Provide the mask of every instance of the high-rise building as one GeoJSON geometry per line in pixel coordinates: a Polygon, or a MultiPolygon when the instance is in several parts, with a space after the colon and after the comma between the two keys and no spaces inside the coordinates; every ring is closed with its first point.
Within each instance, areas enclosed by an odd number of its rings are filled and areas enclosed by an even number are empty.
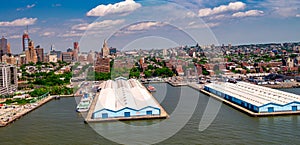
{"type": "Polygon", "coordinates": [[[72,53],[74,52],[62,52],[62,61],[67,62],[72,62],[72,53]]]}
{"type": "Polygon", "coordinates": [[[51,45],[50,51],[55,51],[55,46],[53,45],[51,45]]]}
{"type": "Polygon", "coordinates": [[[17,70],[15,66],[11,65],[0,64],[0,95],[3,95],[12,94],[16,91],[18,86],[17,79],[17,70]]]}
{"type": "Polygon", "coordinates": [[[30,39],[27,31],[25,32],[24,33],[22,38],[23,50],[24,51],[28,50],[28,48],[30,39]]]}
{"type": "Polygon", "coordinates": [[[102,58],[98,57],[95,65],[95,72],[109,73],[110,71],[110,58],[102,58]]]}
{"type": "Polygon", "coordinates": [[[34,50],[36,50],[37,57],[37,61],[40,62],[44,62],[44,49],[39,47],[38,47],[34,50]]]}
{"type": "Polygon", "coordinates": [[[10,54],[11,54],[11,50],[10,43],[7,43],[7,53],[10,54]]]}
{"type": "Polygon", "coordinates": [[[26,59],[26,63],[32,62],[35,63],[37,62],[37,55],[36,51],[34,47],[34,44],[32,40],[30,40],[28,44],[28,50],[25,51],[26,59]]]}
{"type": "Polygon", "coordinates": [[[108,47],[107,42],[105,39],[104,42],[102,49],[102,57],[108,57],[109,53],[110,52],[108,47]]]}
{"type": "Polygon", "coordinates": [[[1,58],[4,54],[7,54],[7,39],[5,38],[4,37],[3,35],[0,41],[0,54],[1,58]]]}
{"type": "Polygon", "coordinates": [[[74,42],[74,51],[75,49],[78,50],[79,53],[79,43],[78,42],[74,42]]]}

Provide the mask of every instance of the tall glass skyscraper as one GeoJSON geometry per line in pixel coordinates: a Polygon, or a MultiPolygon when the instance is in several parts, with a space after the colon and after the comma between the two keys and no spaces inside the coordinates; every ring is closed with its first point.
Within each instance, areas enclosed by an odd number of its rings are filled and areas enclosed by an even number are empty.
{"type": "Polygon", "coordinates": [[[30,39],[28,34],[26,31],[23,35],[22,40],[23,47],[23,51],[24,51],[28,50],[29,42],[30,39]]]}

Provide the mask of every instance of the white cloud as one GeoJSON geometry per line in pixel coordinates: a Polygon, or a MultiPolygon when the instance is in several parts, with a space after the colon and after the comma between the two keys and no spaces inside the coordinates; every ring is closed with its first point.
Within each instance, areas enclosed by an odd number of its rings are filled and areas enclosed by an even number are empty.
{"type": "Polygon", "coordinates": [[[64,34],[59,35],[59,37],[80,37],[84,35],[85,34],[80,32],[74,31],[70,31],[64,34]]]}
{"type": "Polygon", "coordinates": [[[27,5],[26,8],[28,9],[32,8],[36,6],[36,4],[30,4],[32,5],[27,5]]]}
{"type": "Polygon", "coordinates": [[[296,17],[300,17],[300,14],[296,14],[296,17]]]}
{"type": "Polygon", "coordinates": [[[23,37],[20,35],[13,35],[8,37],[10,39],[19,39],[23,37]]]}
{"type": "Polygon", "coordinates": [[[36,4],[30,4],[32,5],[27,5],[26,7],[20,8],[15,9],[18,11],[23,11],[29,9],[30,9],[36,6],[36,4]]]}
{"type": "Polygon", "coordinates": [[[40,35],[46,37],[55,35],[55,32],[45,32],[40,35]]]}
{"type": "Polygon", "coordinates": [[[207,19],[212,20],[218,20],[222,19],[229,18],[229,16],[223,14],[219,14],[219,15],[212,16],[207,19]]]}
{"type": "Polygon", "coordinates": [[[154,22],[151,21],[147,22],[143,22],[131,25],[125,28],[120,30],[115,33],[115,36],[120,36],[134,34],[142,32],[149,30],[153,30],[159,27],[162,27],[166,25],[165,23],[159,22],[154,22]]]}
{"type": "Polygon", "coordinates": [[[299,14],[300,10],[299,8],[300,6],[300,1],[298,0],[265,0],[264,2],[260,3],[260,5],[268,9],[269,12],[270,10],[270,14],[277,16],[286,17],[295,17],[295,15],[299,14]]]}
{"type": "Polygon", "coordinates": [[[86,15],[89,16],[105,16],[111,14],[128,14],[132,12],[141,7],[141,4],[137,3],[133,0],[126,0],[118,3],[105,5],[99,5],[88,12],[87,13],[86,15]]]}
{"type": "Polygon", "coordinates": [[[135,24],[128,27],[127,30],[130,31],[138,31],[147,30],[152,28],[165,26],[167,24],[165,24],[161,22],[144,22],[136,24],[135,24]]]}
{"type": "Polygon", "coordinates": [[[234,17],[244,17],[257,16],[261,16],[265,13],[263,11],[257,10],[248,10],[250,11],[242,12],[238,12],[231,15],[234,17]]]}
{"type": "Polygon", "coordinates": [[[198,16],[203,17],[209,16],[222,13],[230,11],[236,11],[245,9],[246,5],[245,3],[241,2],[232,2],[227,5],[223,5],[213,8],[214,9],[208,8],[200,9],[198,12],[198,16]]]}
{"type": "Polygon", "coordinates": [[[119,19],[117,20],[105,20],[98,22],[94,22],[90,24],[86,23],[79,24],[72,26],[73,27],[70,29],[75,30],[85,31],[91,29],[107,28],[114,26],[114,25],[118,25],[123,23],[126,21],[123,19],[119,19]]]}
{"type": "Polygon", "coordinates": [[[220,23],[215,23],[211,22],[207,23],[201,23],[193,21],[191,22],[190,22],[186,28],[191,29],[207,28],[212,28],[220,25],[220,23]]]}
{"type": "Polygon", "coordinates": [[[0,22],[0,26],[22,26],[31,25],[35,24],[35,23],[37,20],[37,18],[28,18],[24,17],[26,18],[17,19],[12,21],[4,21],[0,22]]]}

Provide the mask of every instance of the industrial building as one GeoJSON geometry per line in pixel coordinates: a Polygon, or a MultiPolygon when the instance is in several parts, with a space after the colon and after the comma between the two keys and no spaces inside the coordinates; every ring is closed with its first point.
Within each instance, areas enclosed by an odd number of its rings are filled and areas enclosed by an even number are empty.
{"type": "Polygon", "coordinates": [[[265,113],[286,112],[291,112],[300,111],[300,96],[298,95],[269,88],[248,83],[244,82],[237,82],[236,84],[232,83],[224,82],[216,82],[218,83],[213,83],[205,85],[204,90],[216,95],[230,102],[238,105],[242,107],[255,113],[265,113]]]}
{"type": "Polygon", "coordinates": [[[96,103],[94,110],[92,114],[92,119],[99,119],[120,118],[126,118],[146,116],[161,116],[161,110],[160,106],[150,93],[148,91],[138,80],[132,79],[127,80],[126,78],[120,77],[114,80],[109,80],[104,82],[100,85],[101,89],[100,94],[96,103]]]}

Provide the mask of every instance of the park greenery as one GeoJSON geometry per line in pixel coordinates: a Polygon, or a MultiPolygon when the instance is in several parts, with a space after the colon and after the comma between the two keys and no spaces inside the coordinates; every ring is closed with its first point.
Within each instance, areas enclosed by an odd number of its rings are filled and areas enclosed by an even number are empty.
{"type": "Polygon", "coordinates": [[[1,102],[1,104],[7,104],[8,105],[13,104],[24,105],[30,103],[34,103],[37,101],[33,98],[29,98],[31,99],[6,99],[6,101],[5,102],[1,102]]]}
{"type": "Polygon", "coordinates": [[[111,73],[97,72],[96,72],[92,70],[88,72],[87,75],[87,80],[90,81],[96,81],[107,80],[111,79],[111,73]]]}
{"type": "MultiPolygon", "coordinates": [[[[69,88],[65,86],[69,84],[72,77],[72,72],[56,73],[55,72],[59,70],[63,67],[71,64],[63,61],[59,61],[56,63],[52,62],[48,63],[37,62],[36,64],[32,63],[22,65],[20,68],[22,72],[22,79],[27,81],[27,88],[34,89],[34,90],[29,92],[29,95],[32,97],[38,98],[43,95],[47,93],[49,93],[52,95],[68,95],[73,94],[73,88],[69,88]],[[31,66],[36,67],[38,71],[34,73],[30,73],[30,75],[26,70],[26,66],[31,66]],[[41,71],[42,67],[45,68],[53,68],[48,72],[43,72],[41,71]]],[[[71,68],[76,68],[81,64],[79,63],[75,63],[75,65],[71,68]]],[[[3,96],[1,97],[8,98],[12,98],[12,96],[3,96]]],[[[86,69],[90,66],[85,66],[85,70],[86,69]]]]}

